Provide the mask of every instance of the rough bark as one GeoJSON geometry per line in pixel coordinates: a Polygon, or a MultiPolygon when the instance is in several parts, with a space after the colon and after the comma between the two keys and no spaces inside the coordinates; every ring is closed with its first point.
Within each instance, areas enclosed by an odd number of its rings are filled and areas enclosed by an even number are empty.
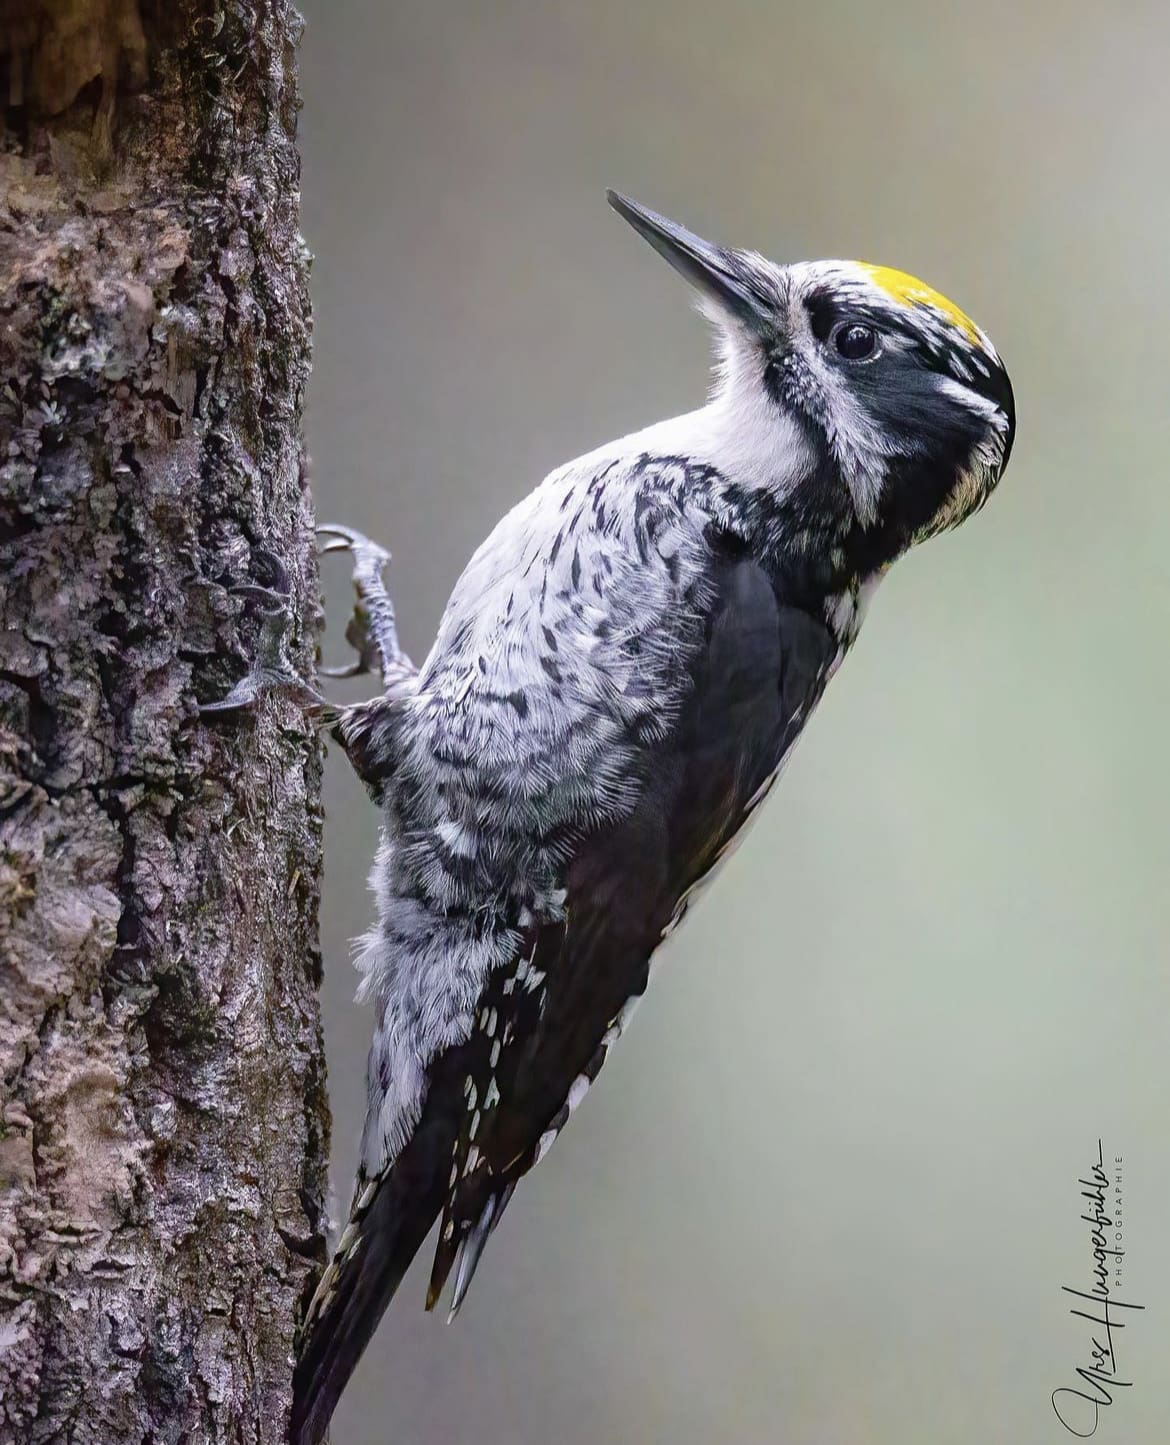
{"type": "Polygon", "coordinates": [[[221,695],[245,669],[261,620],[239,584],[287,587],[292,605],[291,655],[302,672],[311,666],[317,587],[299,427],[308,356],[307,258],[298,233],[294,11],[282,0],[0,0],[0,782],[0,1441],[280,1441],[288,1415],[294,1323],[321,1248],[328,1126],[318,1010],[319,746],[292,705],[269,701],[256,716],[201,722],[195,702],[221,695]]]}

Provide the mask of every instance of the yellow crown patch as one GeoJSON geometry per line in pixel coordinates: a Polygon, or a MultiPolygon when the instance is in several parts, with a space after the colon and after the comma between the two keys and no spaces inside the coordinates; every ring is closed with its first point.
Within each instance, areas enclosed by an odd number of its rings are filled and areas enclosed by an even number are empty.
{"type": "Polygon", "coordinates": [[[972,342],[980,343],[979,329],[970,317],[945,296],[915,277],[892,268],[859,262],[860,267],[874,283],[902,306],[928,305],[942,313],[967,335],[972,342]]]}

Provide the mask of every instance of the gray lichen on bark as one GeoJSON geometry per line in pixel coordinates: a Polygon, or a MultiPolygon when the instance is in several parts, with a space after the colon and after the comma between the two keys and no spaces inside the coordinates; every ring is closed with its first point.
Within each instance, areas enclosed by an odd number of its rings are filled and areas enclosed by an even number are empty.
{"type": "Polygon", "coordinates": [[[37,5],[4,0],[0,23],[0,535],[0,1441],[279,1441],[287,1421],[295,1318],[321,1252],[328,1127],[318,1011],[319,746],[293,706],[274,700],[253,718],[201,723],[195,701],[223,693],[244,668],[259,622],[235,588],[248,582],[288,590],[295,620],[292,655],[311,670],[317,589],[299,423],[308,363],[307,257],[299,236],[294,48],[299,21],[283,0],[148,5],[102,0],[37,5]]]}

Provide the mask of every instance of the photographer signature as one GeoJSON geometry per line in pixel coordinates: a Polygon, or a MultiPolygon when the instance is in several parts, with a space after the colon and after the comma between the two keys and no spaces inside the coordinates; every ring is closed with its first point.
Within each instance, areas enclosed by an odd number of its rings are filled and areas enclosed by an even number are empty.
{"type": "Polygon", "coordinates": [[[1063,1427],[1076,1437],[1088,1438],[1096,1432],[1101,1408],[1113,1404],[1113,1391],[1132,1386],[1132,1380],[1120,1378],[1115,1351],[1115,1334],[1126,1326],[1120,1312],[1146,1308],[1114,1297],[1109,1288],[1110,1269],[1117,1271],[1124,1251],[1119,1243],[1119,1231],[1114,1232],[1115,1247],[1110,1246],[1108,1233],[1115,1225],[1104,1209],[1110,1180],[1104,1168],[1102,1143],[1099,1139],[1097,1160],[1090,1168],[1089,1177],[1078,1180],[1089,1209],[1080,1217],[1091,1226],[1089,1235],[1092,1253],[1091,1285],[1086,1291],[1063,1285],[1061,1289],[1076,1301],[1069,1313],[1092,1324],[1089,1349],[1090,1363],[1075,1369],[1080,1385],[1057,1388],[1052,1395],[1052,1406],[1063,1427]]]}

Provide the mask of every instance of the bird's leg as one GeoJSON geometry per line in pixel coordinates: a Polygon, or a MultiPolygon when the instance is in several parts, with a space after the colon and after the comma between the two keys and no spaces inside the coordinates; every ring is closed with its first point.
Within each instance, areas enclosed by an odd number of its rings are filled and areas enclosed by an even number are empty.
{"type": "Polygon", "coordinates": [[[342,746],[359,777],[377,799],[392,765],[386,734],[387,708],[412,691],[418,671],[398,645],[393,605],[382,580],[382,571],[390,560],[389,553],[357,532],[339,527],[322,527],[318,531],[332,538],[321,552],[348,551],[353,555],[353,579],[358,598],[345,634],[358,656],[347,668],[320,669],[323,676],[348,677],[364,675],[377,668],[383,681],[383,694],[367,701],[346,706],[331,705],[314,686],[296,674],[287,653],[287,636],[291,621],[281,568],[275,557],[267,559],[277,577],[277,590],[249,584],[232,590],[239,595],[263,605],[263,625],[256,656],[250,671],[222,700],[200,707],[204,715],[253,709],[264,694],[278,692],[297,702],[314,725],[327,729],[342,746]]]}
{"type": "Polygon", "coordinates": [[[390,553],[376,543],[352,529],[330,525],[317,528],[319,535],[330,538],[322,548],[322,555],[347,550],[353,558],[353,583],[358,598],[346,630],[346,639],[357,651],[357,659],[346,667],[321,669],[324,676],[353,677],[379,670],[385,696],[396,697],[410,692],[418,671],[399,645],[394,607],[381,575],[391,559],[390,553]]]}
{"type": "Polygon", "coordinates": [[[261,606],[262,624],[256,653],[249,671],[223,698],[199,706],[202,715],[226,713],[253,709],[264,694],[282,693],[298,703],[317,726],[329,726],[337,721],[339,713],[315,687],[296,672],[288,655],[287,640],[292,620],[288,596],[287,574],[278,558],[262,551],[258,556],[273,574],[275,585],[271,587],[248,583],[231,589],[234,594],[261,606]]]}

